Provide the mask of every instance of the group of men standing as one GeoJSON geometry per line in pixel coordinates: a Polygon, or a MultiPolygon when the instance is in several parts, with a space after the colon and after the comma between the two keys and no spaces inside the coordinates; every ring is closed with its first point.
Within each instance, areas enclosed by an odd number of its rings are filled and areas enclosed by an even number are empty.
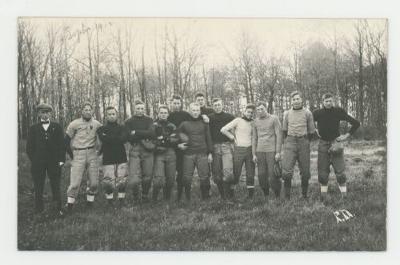
{"type": "Polygon", "coordinates": [[[135,202],[152,200],[157,202],[161,189],[165,200],[171,200],[175,180],[177,184],[176,200],[181,201],[183,194],[188,202],[191,198],[192,179],[196,168],[199,177],[201,198],[206,201],[210,196],[211,176],[222,198],[231,202],[235,200],[234,190],[239,181],[244,163],[246,172],[246,185],[249,199],[253,198],[255,189],[255,170],[257,165],[259,185],[267,199],[271,188],[276,197],[280,197],[282,182],[279,177],[283,178],[285,198],[290,199],[293,169],[297,160],[300,169],[302,193],[303,197],[307,198],[310,175],[310,141],[319,137],[318,158],[318,177],[321,187],[321,199],[326,196],[330,165],[333,166],[342,195],[346,193],[346,180],[344,169],[343,149],[335,148],[338,142],[343,142],[359,127],[360,123],[347,114],[342,108],[333,106],[333,97],[330,93],[323,96],[323,107],[313,113],[304,107],[300,93],[294,91],[291,95],[292,108],[284,113],[282,126],[277,116],[267,113],[267,103],[248,104],[241,117],[236,117],[224,111],[223,99],[219,98],[212,99],[212,108],[206,107],[206,99],[202,93],[196,94],[195,101],[189,105],[189,112],[182,110],[182,99],[178,96],[173,96],[171,106],[172,111],[165,105],[159,106],[156,121],[145,115],[145,104],[139,100],[135,101],[134,115],[122,124],[118,124],[118,113],[115,107],[107,107],[105,111],[105,125],[94,119],[91,103],[84,104],[81,117],[71,122],[66,129],[65,137],[60,125],[50,120],[51,105],[41,104],[37,107],[40,122],[30,128],[27,144],[27,153],[31,161],[31,169],[35,192],[35,208],[38,213],[43,211],[43,191],[46,175],[49,177],[53,196],[55,213],[63,216],[60,187],[61,170],[67,154],[71,157],[70,183],[67,192],[67,212],[72,211],[78,195],[84,172],[88,174],[86,196],[87,204],[92,206],[99,186],[99,155],[102,155],[103,178],[101,182],[108,203],[113,204],[115,192],[120,205],[124,204],[126,193],[131,190],[135,202]],[[348,133],[340,136],[339,125],[341,120],[349,122],[352,126],[348,133]],[[276,167],[280,168],[281,162],[282,174],[276,174],[276,167]]]}

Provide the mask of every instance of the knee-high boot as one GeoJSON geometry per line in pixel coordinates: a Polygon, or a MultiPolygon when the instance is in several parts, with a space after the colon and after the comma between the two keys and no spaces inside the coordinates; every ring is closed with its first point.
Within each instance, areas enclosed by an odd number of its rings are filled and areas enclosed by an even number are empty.
{"type": "Polygon", "coordinates": [[[287,179],[289,180],[285,180],[284,183],[284,189],[285,197],[286,199],[290,199],[291,191],[291,179],[287,179]]]}

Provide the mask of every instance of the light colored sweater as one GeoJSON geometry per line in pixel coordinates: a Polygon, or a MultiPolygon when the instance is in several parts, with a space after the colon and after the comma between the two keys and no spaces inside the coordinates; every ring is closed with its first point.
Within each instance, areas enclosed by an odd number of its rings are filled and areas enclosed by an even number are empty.
{"type": "Polygon", "coordinates": [[[248,147],[252,145],[252,139],[253,121],[247,121],[242,118],[236,118],[224,126],[221,130],[222,133],[226,135],[231,134],[235,136],[237,146],[244,147],[248,147]]]}
{"type": "Polygon", "coordinates": [[[315,132],[315,126],[312,113],[307,109],[303,108],[298,110],[292,109],[284,112],[282,128],[283,131],[287,131],[288,136],[304,136],[308,134],[311,134],[315,132]]]}
{"type": "Polygon", "coordinates": [[[281,125],[277,116],[268,114],[269,115],[263,118],[258,118],[254,121],[253,140],[253,147],[256,152],[280,152],[281,141],[282,137],[281,130],[281,125]]]}

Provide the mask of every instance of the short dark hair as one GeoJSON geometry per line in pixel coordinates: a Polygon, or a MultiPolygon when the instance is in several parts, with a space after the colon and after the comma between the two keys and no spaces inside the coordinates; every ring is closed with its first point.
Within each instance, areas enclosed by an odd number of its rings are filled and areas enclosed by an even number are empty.
{"type": "Polygon", "coordinates": [[[252,109],[254,112],[255,108],[255,105],[251,103],[247,104],[245,109],[252,109]]]}
{"type": "Polygon", "coordinates": [[[257,101],[256,107],[258,107],[262,105],[263,106],[266,108],[267,108],[267,103],[263,101],[259,101],[258,103],[257,101]]]}
{"type": "Polygon", "coordinates": [[[323,94],[322,97],[323,100],[330,98],[333,98],[333,94],[332,94],[328,92],[328,93],[323,94]]]}
{"type": "Polygon", "coordinates": [[[172,100],[178,100],[182,101],[182,97],[178,95],[173,95],[172,98],[172,100]]]}
{"type": "Polygon", "coordinates": [[[107,106],[105,110],[106,112],[110,110],[114,110],[114,111],[118,112],[116,108],[113,106],[108,106],[108,108],[107,106]]]}
{"type": "Polygon", "coordinates": [[[199,107],[200,109],[200,105],[196,102],[193,102],[189,104],[189,109],[193,107],[199,107]]]}
{"type": "Polygon", "coordinates": [[[214,103],[218,101],[222,101],[222,98],[213,98],[212,101],[212,103],[214,103]]]}
{"type": "Polygon", "coordinates": [[[195,94],[195,99],[197,99],[199,97],[205,97],[205,95],[201,92],[199,92],[195,94]]]}
{"type": "Polygon", "coordinates": [[[158,107],[158,111],[159,113],[160,109],[166,109],[169,113],[169,109],[168,106],[164,104],[160,104],[158,107]]]}
{"type": "Polygon", "coordinates": [[[144,105],[144,102],[142,100],[138,99],[134,101],[134,105],[144,105]]]}
{"type": "Polygon", "coordinates": [[[301,93],[299,91],[295,91],[291,93],[290,96],[292,98],[297,95],[301,97],[302,97],[301,93]]]}
{"type": "Polygon", "coordinates": [[[92,109],[93,109],[93,105],[89,102],[85,102],[82,106],[82,110],[83,109],[87,106],[88,106],[92,109]]]}

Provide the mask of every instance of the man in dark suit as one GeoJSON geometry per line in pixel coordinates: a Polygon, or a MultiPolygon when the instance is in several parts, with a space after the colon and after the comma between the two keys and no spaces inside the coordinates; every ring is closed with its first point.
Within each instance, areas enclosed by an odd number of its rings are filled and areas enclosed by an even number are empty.
{"type": "Polygon", "coordinates": [[[65,162],[65,150],[63,130],[59,124],[49,120],[53,108],[47,104],[41,104],[37,106],[38,114],[40,121],[30,127],[26,148],[26,151],[31,162],[31,172],[33,179],[35,198],[35,209],[36,213],[40,213],[44,211],[43,193],[46,175],[49,177],[53,198],[54,205],[53,210],[56,215],[62,215],[61,206],[60,181],[61,175],[61,168],[65,162]]]}

